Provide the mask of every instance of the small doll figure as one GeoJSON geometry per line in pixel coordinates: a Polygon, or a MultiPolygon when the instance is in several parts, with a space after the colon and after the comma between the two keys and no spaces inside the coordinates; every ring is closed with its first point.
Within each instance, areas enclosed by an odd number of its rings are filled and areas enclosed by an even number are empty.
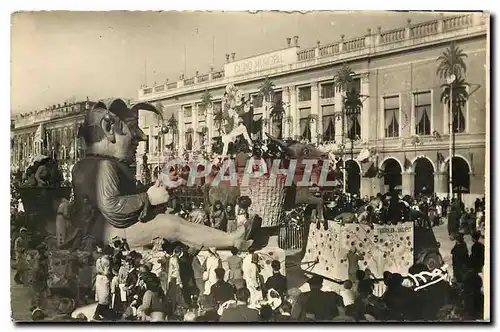
{"type": "Polygon", "coordinates": [[[213,228],[218,229],[223,231],[227,231],[227,220],[226,215],[224,211],[223,205],[221,201],[216,201],[213,206],[211,210],[210,217],[210,226],[213,228]]]}
{"type": "Polygon", "coordinates": [[[230,233],[235,232],[237,228],[236,216],[235,215],[234,206],[230,203],[229,203],[226,205],[225,212],[227,224],[227,232],[230,233]]]}
{"type": "Polygon", "coordinates": [[[113,313],[110,309],[111,291],[111,287],[109,278],[111,265],[110,259],[106,256],[101,256],[96,262],[96,266],[97,274],[95,282],[95,299],[98,304],[94,313],[94,320],[109,319],[113,317],[113,313]]]}
{"type": "Polygon", "coordinates": [[[248,208],[250,207],[251,203],[251,199],[247,196],[242,196],[237,199],[235,211],[237,228],[238,227],[245,226],[249,218],[248,208]]]}
{"type": "Polygon", "coordinates": [[[190,212],[189,215],[189,221],[193,223],[207,225],[205,226],[209,226],[209,219],[205,211],[204,210],[199,208],[196,208],[190,212]]]}

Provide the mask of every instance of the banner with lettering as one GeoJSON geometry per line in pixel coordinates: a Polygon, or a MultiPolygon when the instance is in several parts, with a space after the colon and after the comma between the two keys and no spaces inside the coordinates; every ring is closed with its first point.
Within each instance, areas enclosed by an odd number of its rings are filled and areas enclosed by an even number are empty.
{"type": "Polygon", "coordinates": [[[358,268],[362,270],[369,269],[375,278],[382,278],[384,270],[407,276],[409,267],[413,264],[413,223],[409,222],[396,225],[341,224],[333,221],[328,221],[329,225],[326,232],[322,226],[319,231],[315,224],[311,224],[305,253],[302,263],[302,269],[335,280],[343,281],[348,279],[348,263],[347,254],[351,248],[356,248],[356,252],[359,256],[358,268]]]}

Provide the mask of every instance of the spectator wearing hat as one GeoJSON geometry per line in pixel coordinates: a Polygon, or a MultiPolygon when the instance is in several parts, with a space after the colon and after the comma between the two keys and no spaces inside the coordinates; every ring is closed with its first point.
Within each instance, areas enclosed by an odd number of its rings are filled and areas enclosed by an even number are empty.
{"type": "Polygon", "coordinates": [[[388,308],[388,319],[395,320],[410,320],[414,319],[413,312],[410,307],[416,298],[414,295],[416,293],[409,288],[403,286],[403,277],[398,273],[393,273],[388,281],[388,286],[382,297],[382,300],[388,308]]]}
{"type": "Polygon", "coordinates": [[[126,261],[128,268],[128,273],[126,273],[126,280],[123,289],[125,291],[126,295],[127,304],[130,305],[133,300],[136,293],[136,287],[139,277],[138,271],[136,267],[136,259],[132,256],[128,255],[131,257],[128,257],[126,261]]]}
{"type": "Polygon", "coordinates": [[[346,280],[343,284],[343,290],[339,293],[342,297],[344,306],[347,307],[354,304],[355,298],[356,298],[356,294],[354,290],[353,289],[353,284],[351,280],[346,280]]]}
{"type": "Polygon", "coordinates": [[[218,322],[220,318],[220,317],[217,312],[217,305],[213,295],[209,295],[204,297],[202,305],[202,310],[203,308],[204,313],[197,317],[195,321],[200,322],[218,322]]]}
{"type": "Polygon", "coordinates": [[[59,322],[74,321],[75,319],[71,317],[71,314],[75,308],[75,304],[74,300],[66,298],[62,298],[59,302],[56,311],[57,315],[53,317],[49,320],[56,322],[59,322]]]}
{"type": "Polygon", "coordinates": [[[256,322],[260,321],[260,316],[258,310],[254,309],[248,307],[250,296],[250,291],[246,288],[242,288],[237,290],[235,296],[236,300],[236,304],[227,308],[224,310],[220,319],[220,322],[256,322]]]}
{"type": "Polygon", "coordinates": [[[37,255],[34,261],[33,270],[33,275],[31,287],[33,291],[34,296],[32,299],[32,308],[39,307],[43,309],[45,306],[46,299],[49,291],[48,286],[49,269],[49,265],[46,247],[46,244],[42,242],[41,244],[37,246],[37,255]]]}
{"type": "Polygon", "coordinates": [[[204,289],[205,291],[205,295],[209,295],[211,290],[212,285],[217,282],[216,272],[215,274],[216,269],[222,267],[222,262],[219,256],[215,247],[211,247],[208,251],[208,256],[204,263],[204,269],[203,278],[205,281],[204,289]]]}
{"type": "Polygon", "coordinates": [[[481,236],[480,233],[476,232],[472,234],[473,243],[474,242],[471,248],[471,253],[469,258],[470,262],[470,267],[478,274],[482,272],[484,264],[485,250],[485,246],[480,241],[481,236]]]}
{"type": "Polygon", "coordinates": [[[46,317],[45,313],[39,308],[37,308],[33,310],[31,316],[32,321],[44,321],[46,317]]]}
{"type": "Polygon", "coordinates": [[[228,282],[230,283],[237,289],[245,287],[245,283],[243,277],[243,272],[242,268],[243,264],[243,260],[238,254],[239,252],[237,248],[233,247],[231,249],[231,254],[226,260],[228,264],[229,269],[229,273],[228,282]]]}
{"type": "Polygon", "coordinates": [[[184,298],[182,291],[183,286],[181,281],[179,260],[183,255],[183,250],[179,247],[175,247],[168,263],[168,285],[166,297],[167,297],[167,302],[169,302],[172,307],[173,312],[177,312],[179,308],[183,308],[187,307],[184,298]]]}
{"type": "Polygon", "coordinates": [[[225,272],[224,268],[217,268],[215,271],[216,278],[217,280],[215,284],[211,286],[210,294],[214,297],[217,306],[221,305],[221,304],[234,298],[235,291],[234,286],[224,280],[225,272]]]}
{"type": "Polygon", "coordinates": [[[21,226],[20,235],[16,239],[14,243],[14,247],[16,267],[17,270],[14,279],[17,284],[23,284],[23,274],[25,270],[25,253],[28,247],[28,233],[27,228],[21,226]]]}
{"type": "Polygon", "coordinates": [[[261,279],[260,270],[258,263],[259,263],[259,258],[258,254],[254,253],[251,256],[251,262],[244,271],[244,276],[247,288],[250,292],[250,306],[258,306],[259,301],[263,299],[263,289],[264,285],[261,279]]]}
{"type": "Polygon", "coordinates": [[[145,291],[142,297],[141,305],[137,308],[142,320],[151,321],[152,317],[162,320],[165,318],[164,311],[163,293],[161,287],[159,279],[152,273],[145,273],[141,277],[145,291]]]}
{"type": "Polygon", "coordinates": [[[462,283],[469,261],[469,255],[468,251],[467,246],[464,240],[463,234],[455,234],[455,244],[451,251],[452,257],[453,274],[455,279],[458,283],[462,283]]]}
{"type": "Polygon", "coordinates": [[[321,290],[323,283],[323,279],[320,275],[315,275],[308,281],[311,291],[300,294],[292,310],[292,319],[300,321],[331,321],[334,317],[338,316],[343,306],[339,299],[338,295],[332,292],[325,292],[321,290]]]}
{"type": "Polygon", "coordinates": [[[265,284],[265,289],[267,290],[274,289],[279,293],[281,297],[284,297],[287,291],[287,280],[285,276],[281,274],[280,269],[281,271],[281,265],[279,261],[278,260],[274,260],[271,262],[271,266],[273,271],[273,275],[268,278],[265,284]]]}

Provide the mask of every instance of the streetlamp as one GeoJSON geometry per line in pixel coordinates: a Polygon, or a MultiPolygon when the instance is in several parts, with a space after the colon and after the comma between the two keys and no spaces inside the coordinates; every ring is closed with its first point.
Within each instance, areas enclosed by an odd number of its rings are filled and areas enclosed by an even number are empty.
{"type": "Polygon", "coordinates": [[[454,151],[453,146],[454,141],[453,122],[453,87],[452,85],[456,79],[456,76],[453,74],[447,78],[447,82],[450,88],[449,101],[449,132],[450,136],[449,145],[449,197],[453,199],[453,189],[452,168],[452,163],[454,151]]]}
{"type": "MultiPolygon", "coordinates": [[[[357,117],[360,113],[361,112],[360,108],[357,107],[353,109],[350,108],[346,109],[346,117],[349,117],[353,126],[353,130],[351,130],[350,135],[348,131],[348,133],[351,144],[350,151],[351,156],[351,160],[354,160],[354,152],[353,150],[354,146],[354,142],[356,139],[355,125],[357,117]]],[[[349,173],[349,170],[347,170],[347,173],[349,173]]]]}

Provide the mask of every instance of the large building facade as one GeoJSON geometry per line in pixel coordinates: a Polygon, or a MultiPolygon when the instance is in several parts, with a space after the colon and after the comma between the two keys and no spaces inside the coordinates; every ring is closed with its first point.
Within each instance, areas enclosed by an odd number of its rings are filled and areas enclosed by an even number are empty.
{"type": "MultiPolygon", "coordinates": [[[[178,128],[175,140],[176,148],[193,149],[203,140],[210,142],[219,134],[214,125],[214,116],[221,107],[221,98],[227,84],[234,84],[253,100],[254,136],[262,136],[263,132],[274,132],[269,113],[269,104],[259,96],[259,87],[267,76],[274,84],[275,98],[284,101],[285,114],[280,121],[280,135],[284,137],[309,139],[312,143],[333,141],[341,144],[349,173],[347,178],[350,190],[366,196],[399,188],[403,194],[434,193],[444,197],[448,193],[449,131],[448,107],[441,99],[443,80],[436,75],[437,59],[453,41],[467,54],[465,81],[469,83],[467,103],[453,120],[453,124],[457,129],[453,163],[454,190],[461,192],[467,202],[484,195],[486,170],[487,95],[488,17],[478,13],[453,16],[440,16],[431,21],[406,26],[390,31],[368,30],[366,35],[325,44],[317,43],[316,47],[303,49],[298,46],[298,37],[287,38],[287,48],[241,60],[231,59],[229,55],[222,71],[214,71],[189,78],[180,77],[178,81],[150,87],[140,87],[138,100],[159,104],[166,113],[177,114],[178,128]],[[342,96],[333,86],[333,76],[346,63],[355,73],[354,87],[360,92],[363,106],[359,115],[345,117],[342,110],[342,96]],[[207,90],[213,97],[213,107],[205,111],[201,104],[202,96],[207,90]],[[356,157],[360,152],[370,150],[374,157],[365,162],[359,162],[356,157]],[[346,139],[346,132],[354,133],[355,140],[346,139]]],[[[164,157],[164,138],[158,134],[158,120],[145,112],[140,117],[140,125],[150,137],[148,142],[140,146],[139,154],[147,154],[150,166],[159,165],[164,157]]]]}
{"type": "Polygon", "coordinates": [[[47,108],[24,114],[17,115],[12,118],[11,133],[11,165],[15,168],[23,168],[27,166],[30,161],[30,158],[42,154],[55,158],[61,161],[70,163],[75,161],[83,155],[84,150],[77,137],[78,128],[84,119],[84,115],[89,106],[89,101],[75,101],[51,106],[47,108]]]}

